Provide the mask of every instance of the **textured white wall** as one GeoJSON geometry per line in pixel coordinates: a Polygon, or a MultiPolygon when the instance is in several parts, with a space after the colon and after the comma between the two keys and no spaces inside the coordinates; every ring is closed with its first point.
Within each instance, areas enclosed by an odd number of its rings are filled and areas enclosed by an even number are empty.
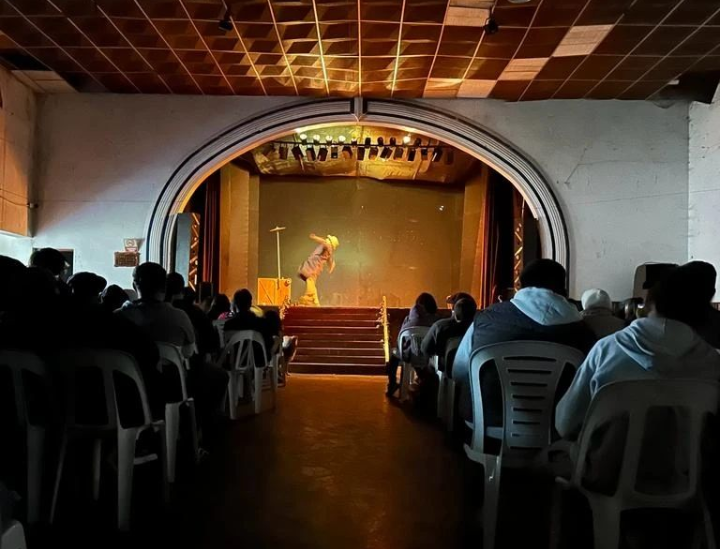
{"type": "Polygon", "coordinates": [[[720,270],[720,242],[718,238],[720,234],[720,102],[709,105],[697,103],[690,106],[689,169],[689,258],[710,261],[720,270]]]}
{"type": "MultiPolygon", "coordinates": [[[[0,231],[25,236],[29,231],[29,213],[28,206],[32,176],[36,115],[36,100],[33,92],[4,69],[0,67],[0,94],[2,98],[0,109],[0,231]]],[[[30,240],[0,233],[0,254],[16,257],[24,261],[27,259],[26,252],[30,250],[30,240]]]]}
{"type": "MultiPolygon", "coordinates": [[[[514,145],[536,163],[552,183],[568,221],[571,249],[572,291],[576,295],[589,286],[602,286],[618,299],[630,296],[635,265],[648,261],[684,261],[688,254],[688,105],[680,103],[666,109],[642,102],[565,101],[522,103],[453,100],[432,102],[437,106],[455,112],[486,127],[514,145]]],[[[249,115],[281,105],[288,99],[88,95],[47,97],[41,107],[39,197],[40,206],[35,245],[76,249],[76,270],[93,270],[122,285],[130,284],[130,270],[112,268],[112,253],[122,247],[122,237],[143,237],[154,200],[178,163],[205,141],[249,115]]]]}

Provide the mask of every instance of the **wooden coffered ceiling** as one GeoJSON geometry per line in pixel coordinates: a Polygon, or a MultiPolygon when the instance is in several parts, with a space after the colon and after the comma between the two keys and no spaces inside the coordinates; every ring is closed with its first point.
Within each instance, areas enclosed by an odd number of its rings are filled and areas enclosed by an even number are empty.
{"type": "Polygon", "coordinates": [[[711,96],[720,74],[720,0],[531,0],[520,4],[502,0],[248,0],[229,2],[218,0],[0,0],[0,58],[5,66],[19,71],[53,70],[79,91],[221,95],[372,96],[407,98],[432,97],[488,97],[512,101],[578,98],[603,99],[649,99],[666,95],[702,99],[711,96]],[[490,12],[500,28],[494,35],[483,30],[490,12]],[[229,8],[229,31],[218,26],[229,8]]]}

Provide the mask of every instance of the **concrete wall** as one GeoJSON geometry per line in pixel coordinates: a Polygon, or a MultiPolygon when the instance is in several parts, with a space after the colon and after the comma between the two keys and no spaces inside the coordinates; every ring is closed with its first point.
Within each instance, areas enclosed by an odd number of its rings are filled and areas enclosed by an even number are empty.
{"type": "Polygon", "coordinates": [[[690,107],[689,173],[689,259],[707,260],[720,269],[720,242],[718,238],[720,232],[720,102],[709,105],[696,103],[690,107]]]}
{"type": "MultiPolygon", "coordinates": [[[[567,218],[571,248],[571,290],[575,296],[589,286],[605,286],[617,300],[630,295],[635,265],[647,261],[684,261],[688,254],[688,104],[679,103],[665,109],[646,102],[565,101],[518,103],[472,100],[434,101],[435,106],[453,111],[490,129],[531,158],[550,179],[567,218]]],[[[278,106],[289,99],[88,95],[50,96],[42,102],[40,134],[39,216],[35,244],[76,249],[76,270],[95,270],[112,281],[127,286],[130,273],[112,267],[112,253],[122,246],[122,237],[143,237],[152,206],[162,187],[179,163],[206,140],[251,114],[278,106]]]]}
{"type": "Polygon", "coordinates": [[[28,205],[30,194],[32,177],[36,116],[36,99],[34,93],[4,69],[0,69],[0,230],[9,234],[0,234],[0,254],[7,255],[26,261],[31,248],[31,240],[17,236],[28,236],[30,229],[30,222],[28,205]]]}

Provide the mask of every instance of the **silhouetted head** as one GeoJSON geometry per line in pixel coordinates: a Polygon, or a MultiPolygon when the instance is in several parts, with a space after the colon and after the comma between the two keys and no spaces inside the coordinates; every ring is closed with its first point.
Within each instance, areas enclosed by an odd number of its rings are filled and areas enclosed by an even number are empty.
{"type": "Polygon", "coordinates": [[[437,304],[435,299],[430,293],[423,292],[417,297],[415,305],[423,308],[429,314],[435,314],[437,311],[437,304]]]}
{"type": "Polygon", "coordinates": [[[181,298],[183,302],[190,305],[194,304],[197,300],[197,292],[189,286],[187,286],[182,289],[181,298]]]}
{"type": "Polygon", "coordinates": [[[594,309],[612,309],[612,301],[608,293],[602,289],[594,288],[585,291],[581,298],[582,310],[594,309]]]}
{"type": "Polygon", "coordinates": [[[523,270],[520,276],[521,288],[541,288],[550,290],[560,295],[567,296],[566,283],[566,272],[564,267],[554,260],[548,259],[537,259],[528,264],[523,270]]]}
{"type": "Polygon", "coordinates": [[[43,248],[33,252],[30,258],[30,266],[45,269],[57,278],[61,276],[68,266],[66,259],[61,252],[53,248],[43,248]]]}
{"type": "Polygon", "coordinates": [[[273,334],[279,334],[282,329],[282,322],[279,314],[276,310],[270,309],[265,311],[264,318],[268,326],[273,334]]]}
{"type": "Polygon", "coordinates": [[[716,270],[712,264],[702,261],[692,261],[678,268],[689,272],[697,281],[697,286],[688,289],[688,292],[697,293],[698,297],[710,303],[715,295],[716,291],[716,286],[717,274],[716,270]]]}
{"type": "Polygon", "coordinates": [[[253,297],[250,291],[246,289],[242,289],[235,292],[233,299],[233,307],[236,312],[246,312],[250,310],[252,306],[253,297]]]}
{"type": "Polygon", "coordinates": [[[104,308],[111,311],[121,308],[129,299],[127,292],[117,285],[110,285],[101,293],[101,302],[104,308]]]}
{"type": "Polygon", "coordinates": [[[173,272],[167,275],[166,286],[166,301],[172,301],[181,298],[185,287],[185,281],[183,277],[180,273],[173,272]]]}
{"type": "Polygon", "coordinates": [[[107,282],[105,278],[90,272],[80,272],[71,276],[68,281],[68,285],[71,289],[73,298],[77,301],[83,303],[100,303],[100,295],[106,287],[107,282]]]}
{"type": "Polygon", "coordinates": [[[218,294],[212,298],[212,302],[209,309],[208,313],[208,317],[212,320],[217,320],[220,315],[228,312],[231,310],[231,306],[230,299],[224,294],[218,294]]]}
{"type": "Polygon", "coordinates": [[[679,267],[669,272],[666,276],[651,289],[648,295],[648,305],[650,313],[666,318],[680,321],[692,326],[701,321],[708,304],[706,292],[692,291],[702,284],[702,278],[696,270],[679,267]]]}
{"type": "Polygon", "coordinates": [[[453,311],[455,320],[460,323],[466,323],[471,322],[474,318],[477,311],[477,305],[474,299],[471,297],[469,298],[464,298],[457,301],[454,306],[453,311]]]}
{"type": "Polygon", "coordinates": [[[448,296],[446,299],[446,304],[449,309],[453,309],[456,303],[460,300],[469,298],[474,300],[470,294],[463,292],[458,292],[448,296]]]}
{"type": "Polygon", "coordinates": [[[514,286],[505,288],[498,294],[497,299],[498,302],[503,302],[510,301],[514,296],[516,292],[514,286]]]}
{"type": "Polygon", "coordinates": [[[165,296],[167,275],[166,271],[161,265],[151,262],[147,262],[135,267],[133,274],[133,286],[139,295],[140,299],[153,299],[163,301],[165,296]]]}
{"type": "Polygon", "coordinates": [[[6,256],[0,256],[0,311],[7,311],[14,310],[21,301],[24,293],[27,275],[27,267],[17,260],[6,256]]]}

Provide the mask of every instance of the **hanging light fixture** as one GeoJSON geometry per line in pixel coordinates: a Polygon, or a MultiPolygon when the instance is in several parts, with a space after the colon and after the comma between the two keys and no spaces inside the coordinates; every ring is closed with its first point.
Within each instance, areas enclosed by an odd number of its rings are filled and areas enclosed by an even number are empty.
{"type": "Polygon", "coordinates": [[[297,161],[301,161],[304,157],[303,151],[301,147],[297,144],[293,146],[292,151],[293,156],[297,161]]]}
{"type": "Polygon", "coordinates": [[[443,149],[440,147],[435,147],[433,151],[432,160],[432,162],[439,162],[441,159],[443,155],[443,149]]]}
{"type": "MultiPolygon", "coordinates": [[[[342,135],[338,138],[342,146],[342,150],[341,152],[343,159],[348,160],[352,158],[353,154],[351,146],[347,144],[345,136],[342,135]]],[[[353,143],[356,143],[356,140],[353,140],[353,143]]]]}
{"type": "MultiPolygon", "coordinates": [[[[378,147],[374,145],[373,144],[370,148],[369,155],[369,160],[374,160],[377,158],[378,154],[378,147]]],[[[378,145],[382,146],[383,142],[383,138],[379,137],[377,141],[378,145]]],[[[366,138],[366,143],[371,142],[370,138],[366,138]]]]}
{"type": "Polygon", "coordinates": [[[421,146],[422,142],[420,138],[416,138],[416,139],[413,145],[408,151],[407,160],[411,162],[414,162],[416,158],[417,147],[421,146]]]}
{"type": "Polygon", "coordinates": [[[284,160],[283,161],[287,160],[288,156],[288,149],[286,145],[281,145],[279,149],[279,154],[280,160],[284,160]]]}

